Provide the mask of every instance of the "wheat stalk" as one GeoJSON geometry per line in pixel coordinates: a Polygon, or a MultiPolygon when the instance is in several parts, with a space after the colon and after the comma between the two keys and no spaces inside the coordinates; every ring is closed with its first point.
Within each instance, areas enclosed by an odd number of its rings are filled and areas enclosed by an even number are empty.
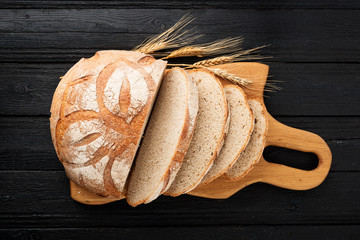
{"type": "Polygon", "coordinates": [[[183,64],[179,63],[181,64],[176,64],[168,63],[167,66],[180,67],[190,68],[194,68],[198,66],[194,66],[193,64],[183,64]]]}
{"type": "Polygon", "coordinates": [[[167,66],[174,66],[190,68],[199,68],[206,69],[211,72],[217,76],[229,81],[235,84],[242,86],[247,86],[253,82],[249,79],[244,78],[234,74],[228,72],[228,71],[217,68],[211,68],[203,66],[196,65],[190,64],[167,64],[167,66]]]}
{"type": "MultiPolygon", "coordinates": [[[[230,55],[221,56],[217,57],[196,62],[193,64],[168,64],[168,66],[179,66],[189,68],[205,68],[213,73],[217,76],[229,81],[235,84],[246,87],[253,82],[251,80],[228,72],[228,71],[217,68],[211,68],[209,67],[227,63],[242,61],[253,59],[259,59],[266,58],[259,55],[250,55],[263,48],[269,45],[262,45],[264,46],[257,47],[252,49],[244,50],[238,52],[230,55]]],[[[191,47],[184,47],[181,49],[191,52],[191,47]]],[[[268,88],[276,89],[277,86],[269,84],[268,88]]],[[[165,57],[169,59],[169,56],[165,57]]],[[[181,55],[185,55],[184,53],[181,55]]],[[[187,56],[189,56],[189,52],[187,56]]]]}
{"type": "Polygon", "coordinates": [[[225,53],[231,52],[238,48],[242,42],[243,39],[240,37],[237,37],[233,38],[227,38],[219,40],[218,40],[208,43],[199,44],[188,46],[183,47],[171,52],[165,57],[163,59],[175,58],[182,57],[188,57],[193,56],[202,57],[212,55],[224,54],[225,53]]]}
{"type": "Polygon", "coordinates": [[[230,73],[225,70],[224,70],[217,68],[205,68],[212,72],[217,76],[229,81],[235,84],[242,86],[246,86],[252,83],[252,81],[248,79],[240,77],[240,76],[230,73]]]}
{"type": "Polygon", "coordinates": [[[194,28],[189,30],[182,30],[194,20],[196,19],[186,14],[176,23],[166,31],[158,35],[152,37],[146,40],[142,43],[134,48],[133,50],[139,52],[150,54],[160,50],[164,50],[165,49],[182,47],[191,43],[196,39],[203,35],[198,35],[194,32],[194,28]]]}
{"type": "Polygon", "coordinates": [[[232,73],[229,73],[228,71],[217,68],[211,68],[203,66],[190,64],[167,64],[167,66],[174,66],[190,68],[199,68],[206,69],[211,72],[217,76],[229,81],[235,84],[242,86],[247,86],[252,83],[253,83],[251,80],[243,77],[241,77],[232,73]]]}
{"type": "Polygon", "coordinates": [[[282,88],[276,85],[274,85],[276,84],[272,82],[274,81],[268,81],[265,86],[268,91],[273,91],[273,92],[282,90],[282,88]]]}
{"type": "Polygon", "coordinates": [[[193,46],[186,46],[172,52],[166,56],[161,59],[165,59],[181,57],[185,57],[192,56],[202,57],[203,51],[203,49],[199,47],[193,46]]]}
{"type": "Polygon", "coordinates": [[[266,47],[268,45],[264,45],[262,46],[247,50],[243,50],[233,54],[229,55],[221,56],[196,62],[192,65],[208,67],[222,64],[236,62],[248,60],[261,59],[267,58],[259,55],[249,55],[254,53],[262,48],[266,47]]]}

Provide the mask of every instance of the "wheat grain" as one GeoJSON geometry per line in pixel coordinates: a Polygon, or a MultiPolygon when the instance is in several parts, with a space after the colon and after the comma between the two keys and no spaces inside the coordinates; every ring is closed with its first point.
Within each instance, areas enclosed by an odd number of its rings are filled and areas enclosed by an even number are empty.
{"type": "Polygon", "coordinates": [[[218,40],[208,43],[199,44],[188,46],[183,47],[171,52],[165,57],[163,59],[182,57],[188,57],[193,56],[202,57],[212,55],[217,55],[231,52],[235,50],[240,48],[240,44],[242,43],[242,38],[240,37],[237,37],[233,38],[227,38],[219,40],[218,40]]]}
{"type": "Polygon", "coordinates": [[[252,81],[248,79],[240,77],[240,76],[230,73],[225,70],[220,69],[216,68],[210,68],[204,67],[207,69],[212,72],[217,76],[229,81],[235,84],[242,86],[246,86],[252,83],[252,81]]]}
{"type": "Polygon", "coordinates": [[[203,49],[199,47],[191,46],[186,46],[172,52],[162,59],[167,59],[171,58],[184,57],[193,56],[202,57],[203,49]]]}
{"type": "Polygon", "coordinates": [[[197,68],[206,69],[211,72],[215,74],[215,75],[231,82],[238,85],[243,86],[247,86],[252,83],[253,83],[251,80],[228,72],[228,71],[217,68],[211,68],[203,66],[190,64],[167,64],[167,66],[176,66],[190,68],[197,68]]]}
{"type": "Polygon", "coordinates": [[[201,66],[208,67],[222,64],[232,62],[233,60],[234,59],[230,56],[219,56],[221,57],[211,58],[213,59],[208,59],[196,62],[192,65],[198,66],[201,66]]]}
{"type": "Polygon", "coordinates": [[[166,43],[164,42],[156,42],[152,44],[147,44],[142,47],[138,50],[136,50],[136,51],[144,53],[152,53],[158,51],[162,49],[166,46],[166,43]]]}
{"type": "Polygon", "coordinates": [[[261,59],[268,58],[258,55],[249,55],[253,53],[254,53],[260,49],[266,47],[266,45],[262,46],[247,50],[243,50],[233,54],[229,55],[221,56],[196,62],[193,64],[196,66],[201,66],[208,67],[227,63],[243,61],[248,60],[261,59]]]}

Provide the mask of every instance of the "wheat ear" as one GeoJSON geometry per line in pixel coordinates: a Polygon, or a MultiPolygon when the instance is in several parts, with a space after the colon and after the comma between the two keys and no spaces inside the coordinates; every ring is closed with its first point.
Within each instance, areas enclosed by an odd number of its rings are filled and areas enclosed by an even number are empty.
{"type": "Polygon", "coordinates": [[[165,57],[163,59],[183,57],[188,57],[193,56],[202,57],[212,55],[217,55],[232,52],[237,49],[238,49],[241,44],[243,39],[240,37],[236,37],[234,38],[227,38],[208,43],[199,44],[188,46],[183,47],[171,52],[165,57]]]}
{"type": "Polygon", "coordinates": [[[191,43],[202,35],[197,35],[193,29],[187,30],[182,30],[194,20],[196,19],[186,14],[176,23],[166,31],[158,35],[152,37],[146,40],[142,43],[134,48],[133,50],[139,52],[150,54],[160,50],[164,50],[165,49],[182,47],[191,43]]]}
{"type": "Polygon", "coordinates": [[[228,72],[228,71],[217,68],[211,68],[203,66],[190,64],[167,64],[167,66],[176,66],[188,68],[197,68],[206,69],[211,72],[217,76],[229,81],[235,84],[242,86],[247,86],[252,83],[253,83],[250,79],[244,78],[234,74],[228,72]]]}
{"type": "Polygon", "coordinates": [[[252,83],[252,81],[248,79],[240,77],[240,76],[233,74],[221,69],[215,68],[205,68],[212,72],[217,76],[229,81],[235,84],[242,86],[246,86],[252,83]]]}
{"type": "Polygon", "coordinates": [[[267,46],[268,45],[263,45],[265,46],[262,46],[247,50],[243,50],[233,54],[229,55],[221,56],[196,62],[192,65],[199,66],[201,66],[208,67],[222,64],[236,62],[250,60],[268,58],[258,55],[250,55],[254,53],[255,53],[259,50],[267,46]]]}

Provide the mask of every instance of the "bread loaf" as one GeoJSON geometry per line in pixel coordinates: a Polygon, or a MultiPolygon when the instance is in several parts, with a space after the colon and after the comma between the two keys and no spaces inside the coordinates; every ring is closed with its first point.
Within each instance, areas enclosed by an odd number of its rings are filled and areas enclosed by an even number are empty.
{"type": "Polygon", "coordinates": [[[262,155],[265,146],[266,138],[268,127],[268,122],[266,110],[265,106],[260,99],[253,98],[248,100],[248,104],[252,110],[254,117],[254,128],[252,133],[248,144],[235,163],[225,174],[225,177],[230,180],[234,181],[238,180],[244,176],[248,172],[253,168],[253,165],[259,161],[262,155]]]}
{"type": "Polygon", "coordinates": [[[134,206],[152,201],[167,189],[173,181],[180,167],[191,140],[198,110],[198,94],[196,85],[184,70],[180,68],[174,68],[166,74],[162,82],[155,104],[145,131],[144,138],[141,143],[129,181],[127,196],[127,200],[130,205],[134,206]]]}
{"type": "Polygon", "coordinates": [[[189,148],[179,171],[170,187],[165,193],[166,195],[177,196],[191,190],[197,186],[210,168],[214,160],[217,156],[223,144],[224,140],[229,124],[229,111],[228,106],[223,88],[218,78],[212,73],[206,70],[193,70],[189,72],[190,75],[194,80],[198,88],[199,98],[199,111],[194,134],[189,148]]]}
{"type": "Polygon", "coordinates": [[[225,94],[230,106],[230,124],[228,133],[225,140],[223,148],[221,150],[219,156],[215,160],[212,167],[202,180],[200,185],[204,185],[212,181],[227,171],[235,162],[248,143],[253,127],[254,120],[252,112],[247,102],[246,97],[244,93],[241,88],[235,85],[229,85],[224,86],[225,94]]]}
{"type": "Polygon", "coordinates": [[[127,51],[99,51],[90,59],[82,59],[71,68],[61,80],[55,92],[52,103],[51,110],[50,126],[52,138],[57,154],[64,167],[69,178],[76,183],[102,196],[112,196],[120,198],[124,196],[124,187],[149,114],[166,67],[166,61],[156,60],[149,55],[137,52],[127,51]]]}

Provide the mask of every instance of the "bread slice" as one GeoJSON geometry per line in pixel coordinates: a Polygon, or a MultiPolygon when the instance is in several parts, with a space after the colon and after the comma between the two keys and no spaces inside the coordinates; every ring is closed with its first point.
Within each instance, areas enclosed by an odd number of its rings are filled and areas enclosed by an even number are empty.
{"type": "Polygon", "coordinates": [[[177,196],[191,190],[197,186],[210,168],[214,160],[218,154],[223,144],[229,121],[229,113],[228,106],[223,88],[219,80],[215,75],[208,71],[200,69],[202,70],[194,70],[189,72],[190,76],[193,78],[198,88],[199,94],[199,111],[194,134],[187,153],[186,154],[182,165],[169,189],[165,193],[166,195],[177,196]]]}
{"type": "Polygon", "coordinates": [[[225,94],[230,106],[230,122],[229,131],[226,137],[223,148],[221,150],[219,156],[215,160],[212,167],[202,180],[199,185],[204,185],[212,181],[227,171],[236,161],[241,153],[245,148],[249,141],[252,130],[253,130],[254,120],[252,112],[247,102],[246,97],[244,93],[241,88],[235,85],[231,85],[229,84],[224,87],[225,94]]]}
{"type": "Polygon", "coordinates": [[[129,181],[127,193],[127,201],[131,206],[136,206],[142,203],[147,203],[157,198],[172,182],[181,165],[185,154],[189,146],[192,137],[198,109],[198,94],[196,85],[188,75],[186,71],[180,68],[174,68],[166,74],[162,81],[162,83],[142,141],[129,181]]]}
{"type": "Polygon", "coordinates": [[[268,122],[265,105],[263,104],[261,100],[253,98],[255,99],[249,99],[248,103],[253,112],[254,118],[254,128],[250,138],[250,140],[244,151],[241,153],[238,159],[232,167],[225,173],[225,177],[230,180],[234,181],[238,180],[244,176],[248,172],[252,169],[254,164],[258,162],[260,159],[265,146],[265,142],[268,128],[268,122]]]}

